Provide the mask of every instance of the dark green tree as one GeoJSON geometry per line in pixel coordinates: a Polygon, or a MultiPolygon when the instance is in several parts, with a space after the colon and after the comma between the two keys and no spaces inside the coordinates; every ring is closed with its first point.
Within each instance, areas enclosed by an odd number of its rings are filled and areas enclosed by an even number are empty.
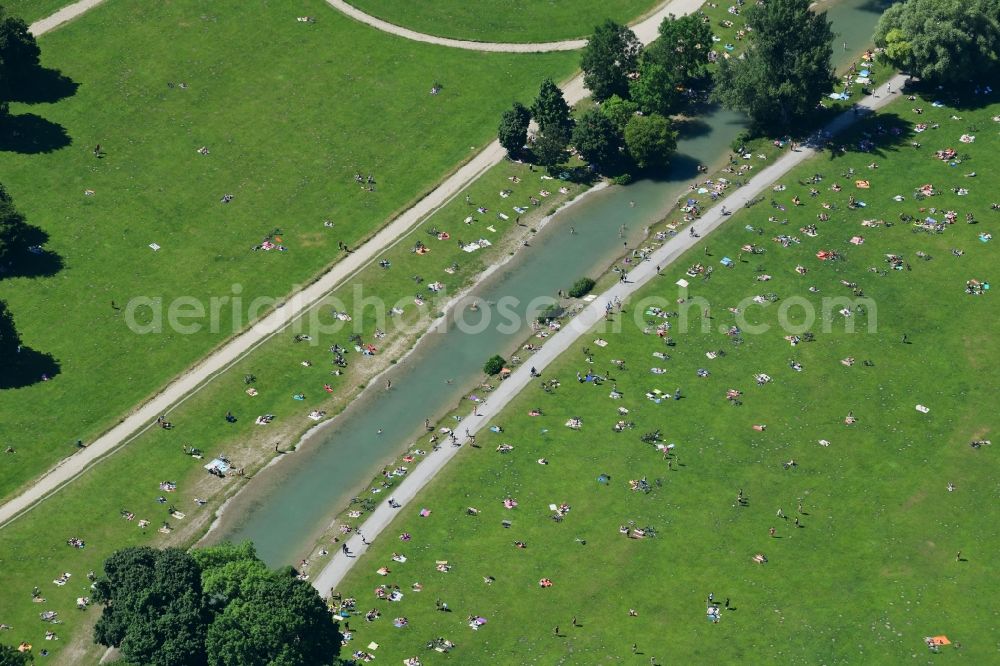
{"type": "Polygon", "coordinates": [[[21,652],[11,645],[0,644],[0,666],[27,666],[33,663],[33,658],[30,652],[21,652]]]}
{"type": "Polygon", "coordinates": [[[629,153],[637,165],[641,168],[662,167],[667,165],[676,148],[676,134],[667,118],[658,114],[644,116],[634,116],[625,127],[625,143],[629,153]]]}
{"type": "Polygon", "coordinates": [[[538,124],[540,129],[543,134],[554,128],[565,130],[567,134],[572,130],[573,121],[570,115],[570,109],[561,91],[550,78],[546,78],[540,86],[539,93],[531,107],[532,116],[538,124]]]}
{"type": "Polygon", "coordinates": [[[0,7],[0,89],[5,93],[9,90],[9,86],[13,85],[38,68],[40,52],[34,37],[28,30],[27,24],[21,19],[7,14],[6,10],[0,7]]]}
{"type": "Polygon", "coordinates": [[[675,81],[683,83],[706,76],[708,69],[708,54],[711,50],[713,34],[709,25],[696,15],[692,14],[679,18],[672,15],[663,20],[658,29],[659,37],[647,47],[643,58],[663,66],[675,76],[675,81]]]}
{"type": "Polygon", "coordinates": [[[8,364],[17,358],[18,349],[21,345],[21,339],[16,329],[14,321],[5,301],[0,300],[0,358],[2,358],[4,364],[8,364]]]}
{"type": "Polygon", "coordinates": [[[531,118],[531,111],[519,102],[515,102],[512,107],[502,114],[498,132],[498,138],[501,145],[511,156],[517,156],[522,152],[527,141],[527,136],[531,118]]]}
{"type": "Polygon", "coordinates": [[[106,606],[94,629],[95,643],[117,647],[128,662],[158,666],[197,666],[205,663],[205,638],[208,616],[203,604],[200,567],[191,556],[179,549],[158,550],[148,547],[130,547],[115,552],[104,562],[104,576],[96,582],[93,599],[106,606]]]}
{"type": "Polygon", "coordinates": [[[488,375],[494,375],[499,374],[506,364],[506,360],[502,356],[494,355],[488,359],[484,366],[483,370],[488,375]]]}
{"type": "Polygon", "coordinates": [[[636,70],[642,45],[632,30],[609,19],[597,27],[587,43],[582,55],[581,68],[584,73],[584,83],[596,101],[602,101],[615,94],[625,96],[628,92],[628,75],[636,70]]]}
{"type": "Polygon", "coordinates": [[[954,0],[908,0],[889,7],[880,19],[874,37],[875,45],[885,48],[884,57],[895,67],[933,83],[947,86],[994,79],[1000,71],[1000,0],[971,0],[965,3],[954,0]]]}
{"type": "Polygon", "coordinates": [[[604,115],[599,109],[593,108],[585,112],[580,118],[572,134],[572,144],[586,161],[606,173],[620,161],[623,139],[621,134],[613,122],[604,115]]]}
{"type": "Polygon", "coordinates": [[[728,107],[745,112],[749,116],[754,129],[787,131],[803,121],[834,83],[830,61],[833,35],[825,13],[816,14],[809,9],[809,0],[768,0],[768,2],[749,6],[745,14],[750,33],[745,58],[722,61],[716,79],[714,97],[728,107]]]}
{"type": "Polygon", "coordinates": [[[0,185],[0,268],[7,266],[13,261],[26,252],[28,247],[38,240],[38,230],[27,224],[25,218],[14,206],[9,196],[0,185]]]}
{"type": "Polygon", "coordinates": [[[586,277],[582,277],[575,281],[568,293],[572,297],[577,298],[581,298],[589,293],[597,283],[592,278],[586,277]]]}
{"type": "Polygon", "coordinates": [[[628,122],[639,110],[638,104],[632,100],[615,95],[600,105],[601,113],[611,120],[620,133],[624,134],[624,129],[628,122]]]}
{"type": "Polygon", "coordinates": [[[669,115],[677,110],[682,99],[681,94],[678,88],[682,80],[679,74],[654,59],[644,56],[640,68],[638,77],[630,82],[630,90],[632,99],[646,113],[658,113],[664,115],[669,115]]]}
{"type": "Polygon", "coordinates": [[[567,149],[570,139],[570,134],[568,129],[556,126],[544,131],[537,137],[533,146],[533,152],[536,163],[551,171],[568,161],[569,156],[567,149]]]}
{"type": "Polygon", "coordinates": [[[226,543],[192,552],[202,569],[202,587],[209,607],[214,613],[206,638],[207,659],[211,666],[271,666],[305,664],[328,665],[334,663],[339,652],[341,636],[318,592],[309,584],[296,578],[295,571],[289,567],[276,571],[270,570],[258,557],[251,542],[236,545],[226,543]]]}

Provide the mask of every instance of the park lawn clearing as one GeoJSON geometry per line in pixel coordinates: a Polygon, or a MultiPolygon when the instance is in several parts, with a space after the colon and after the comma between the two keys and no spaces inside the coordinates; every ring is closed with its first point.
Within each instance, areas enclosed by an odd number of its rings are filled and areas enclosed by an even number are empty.
{"type": "Polygon", "coordinates": [[[304,429],[315,424],[306,415],[316,409],[333,416],[358,394],[358,383],[364,383],[412,344],[413,322],[432,316],[480,271],[504,258],[517,234],[531,232],[516,226],[514,204],[528,207],[521,224],[532,226],[555,205],[583,191],[584,186],[572,182],[543,180],[525,164],[505,161],[486,172],[383,255],[390,265],[387,270],[373,262],[323,301],[317,319],[324,329],[308,341],[294,342],[295,327],[284,330],[168,414],[174,430],[151,429],[0,532],[0,596],[0,621],[15,626],[15,631],[1,638],[43,645],[59,660],[81,641],[97,610],[76,611],[75,598],[87,595],[86,572],[99,569],[106,555],[126,545],[191,545],[205,529],[212,513],[241,483],[241,479],[211,477],[203,467],[221,453],[252,477],[270,456],[275,440],[287,451],[304,429]],[[411,326],[410,337],[374,319],[372,309],[357,310],[362,300],[374,298],[403,308],[401,319],[411,326]],[[377,344],[381,352],[373,358],[356,353],[347,339],[357,322],[364,338],[372,341],[376,325],[385,326],[388,335],[377,344]],[[336,343],[349,347],[349,369],[341,376],[331,376],[328,348],[336,343]],[[44,630],[52,628],[37,619],[43,610],[56,610],[63,623],[56,627],[60,642],[44,642],[44,630]],[[472,239],[483,235],[497,241],[474,254],[458,249],[457,238],[472,239]],[[528,199],[545,186],[554,193],[536,208],[528,199]],[[428,299],[427,312],[421,315],[412,299],[418,291],[428,299]],[[46,604],[30,603],[31,586],[41,586],[46,604]],[[48,581],[64,571],[74,574],[65,586],[55,586],[48,581]],[[275,421],[264,428],[254,424],[257,415],[275,413],[275,421]],[[257,396],[247,396],[243,377],[253,373],[257,396]],[[336,326],[334,311],[347,312],[353,321],[336,326]],[[70,548],[65,541],[74,536],[84,539],[85,549],[70,548]],[[433,300],[427,284],[440,281],[445,287],[433,300]],[[421,256],[410,251],[419,240],[432,250],[421,256]],[[156,532],[165,520],[176,530],[169,537],[156,532]],[[200,460],[183,454],[189,445],[203,450],[200,460]],[[159,490],[161,481],[175,481],[176,491],[159,490]],[[178,521],[167,513],[172,505],[186,516],[178,521]],[[438,240],[432,229],[452,234],[449,240],[438,240]],[[238,417],[233,425],[222,419],[228,410],[238,417]],[[120,516],[122,509],[135,514],[131,522],[120,516]],[[151,522],[145,531],[137,526],[143,518],[151,522]],[[419,286],[411,277],[417,273],[425,278],[419,286]],[[194,503],[195,497],[210,501],[203,507],[194,503]],[[306,399],[296,402],[291,396],[301,392],[306,399]],[[301,366],[303,359],[312,361],[312,367],[301,366]],[[503,211],[508,221],[496,217],[503,211]],[[322,390],[327,383],[334,393],[322,390]]]}
{"type": "Polygon", "coordinates": [[[995,505],[995,446],[970,447],[970,441],[996,438],[998,418],[981,405],[1000,388],[990,368],[1000,353],[990,327],[999,314],[995,296],[966,294],[968,280],[994,281],[996,240],[979,238],[994,227],[999,140],[996,121],[1000,106],[934,108],[930,99],[900,100],[841,140],[847,153],[818,156],[782,178],[763,203],[738,214],[698,246],[627,303],[621,332],[596,329],[542,374],[562,384],[551,395],[532,385],[494,421],[504,432],[486,432],[399,514],[336,590],[357,600],[348,654],[377,642],[379,661],[431,656],[425,643],[440,636],[455,643],[453,659],[551,663],[567,656],[582,663],[631,658],[633,643],[644,659],[751,660],[755,663],[901,662],[925,651],[924,637],[945,634],[966,658],[989,662],[994,651],[993,602],[970,614],[969,595],[1000,584],[991,556],[1000,543],[995,505]],[[680,311],[679,296],[707,299],[711,320],[691,309],[685,331],[680,317],[661,318],[651,307],[680,311]],[[899,214],[942,219],[949,209],[958,212],[958,222],[930,234],[899,214]],[[823,296],[844,299],[827,304],[833,323],[803,323],[806,311],[821,312],[823,296]],[[657,429],[677,456],[668,458],[640,437],[657,429]],[[386,602],[372,594],[378,585],[399,586],[403,600],[386,602]],[[952,167],[933,154],[954,146],[963,162],[952,167]],[[654,330],[666,321],[677,344],[669,348],[654,330]],[[715,268],[710,279],[685,274],[697,263],[715,268]],[[619,527],[655,530],[655,537],[628,538],[619,527]],[[721,611],[718,625],[705,614],[710,592],[721,611]],[[610,378],[599,385],[575,380],[588,370],[610,378]],[[790,344],[788,324],[816,339],[790,344]],[[931,183],[939,194],[918,200],[914,192],[931,183]],[[473,632],[468,616],[486,617],[488,623],[473,632]],[[856,283],[869,301],[859,300],[843,282],[856,283]],[[779,299],[764,306],[751,299],[773,293],[779,299]],[[570,505],[559,523],[550,505],[570,505]],[[819,258],[824,249],[842,253],[839,261],[819,258]],[[725,398],[729,389],[740,391],[739,406],[725,398]],[[374,607],[382,616],[372,623],[362,617],[374,607]],[[692,285],[684,294],[674,284],[683,277],[692,285]],[[645,398],[655,389],[668,396],[658,402],[645,398]],[[446,602],[452,612],[435,611],[435,600],[446,602]],[[736,337],[724,332],[737,323],[744,330],[736,337]],[[392,626],[397,617],[407,617],[406,629],[392,626]],[[916,122],[929,124],[926,132],[912,133],[916,122]],[[903,257],[897,271],[886,254],[903,257]],[[582,417],[579,430],[563,425],[582,417]],[[618,421],[635,424],[615,433],[618,421]],[[970,211],[980,224],[964,223],[970,211]],[[740,321],[727,308],[742,308],[740,321]],[[815,223],[816,237],[802,231],[815,223]]]}
{"type": "MultiPolygon", "coordinates": [[[[26,345],[55,357],[62,369],[54,380],[0,393],[0,439],[18,449],[17,464],[0,466],[0,496],[6,496],[72,451],[77,438],[89,442],[127,411],[244,326],[247,313],[221,306],[217,324],[190,334],[135,335],[125,324],[125,310],[131,298],[162,299],[164,310],[179,296],[209,305],[209,298],[240,296],[247,308],[258,295],[278,299],[312,279],[338,258],[338,241],[355,247],[494,137],[497,117],[513,98],[528,99],[544,76],[564,77],[576,67],[576,53],[518,55],[473,53],[409,42],[361,25],[315,0],[293,11],[273,4],[251,12],[233,0],[205,6],[191,1],[142,5],[110,1],[40,39],[43,63],[80,84],[75,94],[52,104],[12,105],[14,115],[36,116],[54,150],[35,154],[0,152],[3,183],[29,221],[50,235],[45,248],[61,256],[65,268],[51,276],[3,279],[0,288],[26,345]],[[376,192],[366,192],[353,180],[356,172],[376,177],[376,192]],[[289,251],[251,251],[266,237],[289,251]],[[315,16],[315,24],[296,21],[298,12],[315,16]],[[107,155],[101,160],[91,153],[97,143],[107,155]],[[438,95],[428,94],[434,82],[444,86],[438,95]]],[[[149,309],[139,308],[136,320],[148,324],[149,309]]]]}
{"type": "Polygon", "coordinates": [[[596,26],[608,19],[624,24],[631,23],[652,11],[660,2],[651,0],[439,0],[432,3],[416,3],[405,0],[350,0],[350,4],[367,13],[389,22],[418,32],[441,37],[484,42],[541,43],[588,37],[596,26]]]}

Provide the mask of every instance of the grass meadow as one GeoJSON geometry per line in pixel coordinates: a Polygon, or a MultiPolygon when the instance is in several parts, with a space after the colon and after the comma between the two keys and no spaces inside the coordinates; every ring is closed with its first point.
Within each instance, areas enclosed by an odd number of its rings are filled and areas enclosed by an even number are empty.
{"type": "Polygon", "coordinates": [[[993,662],[995,601],[979,592],[999,584],[991,558],[998,545],[994,446],[970,447],[970,441],[994,437],[999,422],[987,405],[998,385],[988,368],[1000,350],[990,328],[998,313],[993,294],[967,295],[967,280],[989,282],[996,265],[991,232],[996,225],[997,105],[933,108],[930,98],[896,102],[843,143],[848,152],[824,153],[783,178],[764,201],[736,215],[625,306],[619,332],[596,330],[542,375],[561,384],[551,393],[530,387],[496,421],[503,433],[485,433],[408,506],[341,585],[340,594],[358,599],[349,646],[391,663],[415,655],[434,662],[613,663],[635,659],[752,661],[756,663],[896,663],[926,656],[923,637],[945,635],[952,641],[941,658],[993,662]],[[679,311],[677,279],[691,281],[687,295],[708,301],[710,320],[694,310],[684,331],[679,318],[661,318],[647,307],[679,311]],[[857,298],[843,282],[854,283],[868,301],[831,306],[831,323],[805,321],[806,303],[819,315],[824,297],[857,298]],[[923,231],[899,215],[943,220],[949,210],[959,217],[939,233],[923,231]],[[405,597],[397,603],[375,599],[376,585],[398,585],[405,597]],[[439,636],[458,645],[444,658],[424,646],[439,636]],[[659,429],[662,445],[676,444],[669,458],[641,437],[659,429]],[[656,537],[629,538],[618,533],[621,525],[655,530],[656,537]],[[671,395],[679,387],[683,398],[656,403],[645,396],[655,388],[671,395]],[[960,164],[936,159],[933,151],[955,146],[960,164]],[[696,263],[715,268],[709,279],[684,275],[696,263]],[[652,331],[664,322],[672,324],[673,348],[652,331]],[[705,616],[709,593],[721,609],[718,625],[705,616]],[[576,381],[587,370],[609,377],[601,384],[576,381]],[[550,505],[569,504],[562,522],[553,521],[550,505]],[[469,615],[488,620],[477,632],[468,627],[469,615]],[[937,194],[919,199],[914,193],[930,183],[937,194]],[[748,299],[772,294],[778,299],[760,306],[748,299]],[[730,388],[742,392],[739,406],[725,398],[730,388]],[[839,260],[820,260],[822,250],[840,252],[839,260]],[[785,335],[816,336],[792,346],[785,335]],[[887,262],[888,253],[902,257],[899,271],[887,262]],[[363,614],[374,607],[382,617],[367,623],[363,614]],[[571,418],[583,419],[579,430],[563,426],[571,418]],[[452,566],[447,574],[435,570],[440,560],[452,566]],[[409,620],[405,629],[392,626],[398,616],[409,620]],[[764,373],[772,380],[758,386],[754,376],[764,373]],[[452,612],[434,609],[440,599],[452,612]],[[917,121],[929,128],[915,135],[917,121]]]}

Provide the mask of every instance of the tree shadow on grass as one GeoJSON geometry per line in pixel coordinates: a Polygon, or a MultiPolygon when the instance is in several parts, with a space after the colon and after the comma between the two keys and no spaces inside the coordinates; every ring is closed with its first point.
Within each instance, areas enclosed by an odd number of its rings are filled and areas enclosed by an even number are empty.
{"type": "Polygon", "coordinates": [[[59,272],[64,266],[64,261],[60,255],[41,247],[49,240],[49,235],[43,230],[35,226],[25,223],[19,241],[22,249],[15,254],[6,265],[0,266],[0,279],[15,277],[35,278],[52,276],[59,272]]]}
{"type": "Polygon", "coordinates": [[[980,83],[980,94],[975,92],[976,86],[965,84],[958,85],[954,88],[940,88],[932,83],[914,80],[907,83],[905,93],[915,95],[921,100],[913,105],[920,106],[936,101],[941,101],[958,111],[972,111],[996,103],[1000,97],[1000,77],[984,78],[980,83]],[[987,85],[993,88],[992,94],[985,94],[984,89],[987,85]]]}
{"type": "Polygon", "coordinates": [[[27,346],[22,346],[19,352],[12,354],[12,358],[7,358],[0,360],[0,390],[22,388],[27,387],[54,377],[60,373],[60,365],[51,355],[37,351],[27,346]]]}
{"type": "Polygon", "coordinates": [[[11,277],[33,278],[40,277],[51,277],[60,271],[65,266],[62,257],[56,253],[42,248],[38,248],[14,260],[6,267],[0,268],[0,279],[11,277]]]}
{"type": "Polygon", "coordinates": [[[865,153],[884,158],[890,153],[898,151],[901,146],[914,142],[913,121],[902,117],[895,113],[883,113],[873,114],[859,120],[855,124],[833,139],[834,144],[839,148],[831,151],[830,157],[831,161],[851,153],[865,153]]]}
{"type": "Polygon", "coordinates": [[[65,76],[59,70],[39,67],[15,83],[8,85],[4,91],[4,99],[10,102],[19,102],[28,104],[45,103],[53,103],[72,96],[76,93],[80,84],[65,76]]]}
{"type": "Polygon", "coordinates": [[[0,123],[0,151],[15,152],[25,154],[35,154],[52,152],[70,145],[72,140],[64,128],[60,125],[34,114],[29,113],[8,117],[0,123]]]}

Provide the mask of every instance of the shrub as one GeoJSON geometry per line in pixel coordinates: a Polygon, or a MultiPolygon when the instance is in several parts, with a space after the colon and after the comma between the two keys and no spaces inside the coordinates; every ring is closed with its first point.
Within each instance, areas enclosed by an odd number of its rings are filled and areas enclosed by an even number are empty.
{"type": "Polygon", "coordinates": [[[560,305],[553,303],[542,308],[536,318],[539,323],[543,323],[549,320],[556,319],[563,315],[566,311],[560,305]]]}
{"type": "Polygon", "coordinates": [[[571,297],[578,298],[582,297],[590,292],[595,285],[595,281],[592,278],[584,277],[577,280],[569,290],[569,294],[571,297]]]}
{"type": "Polygon", "coordinates": [[[734,138],[730,145],[731,150],[736,153],[741,153],[745,151],[747,143],[751,142],[752,136],[748,130],[743,130],[734,138]]]}
{"type": "Polygon", "coordinates": [[[495,355],[487,360],[483,368],[484,372],[490,376],[499,374],[506,364],[506,360],[499,355],[495,355]]]}

